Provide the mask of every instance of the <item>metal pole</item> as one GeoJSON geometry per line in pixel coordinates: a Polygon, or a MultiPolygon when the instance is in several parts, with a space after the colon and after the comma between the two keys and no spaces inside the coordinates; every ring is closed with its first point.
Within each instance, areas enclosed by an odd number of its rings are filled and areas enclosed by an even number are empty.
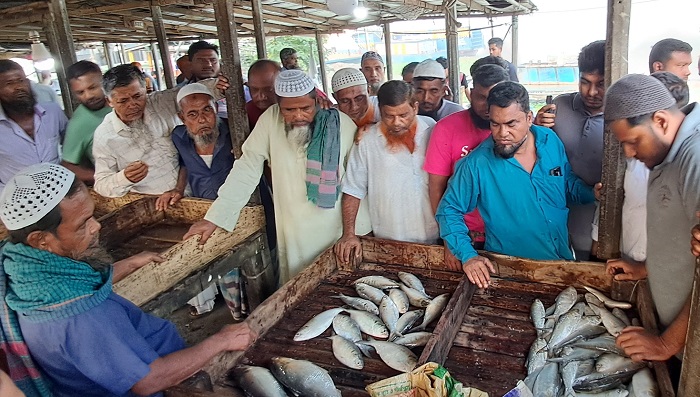
{"type": "Polygon", "coordinates": [[[517,71],[518,63],[519,42],[518,31],[518,16],[513,14],[512,19],[512,38],[511,36],[512,44],[512,64],[515,66],[517,71]]]}
{"type": "Polygon", "coordinates": [[[262,5],[260,0],[251,0],[252,8],[253,22],[255,39],[256,43],[257,55],[258,59],[267,59],[266,43],[262,5]]]}
{"type": "Polygon", "coordinates": [[[449,65],[449,82],[453,97],[454,102],[461,104],[459,70],[458,30],[457,11],[456,1],[450,6],[446,7],[445,11],[446,23],[447,57],[449,65]]]}
{"type": "MultiPolygon", "coordinates": [[[[604,135],[604,149],[603,168],[601,181],[603,185],[605,199],[600,205],[598,257],[604,259],[618,258],[620,254],[619,246],[621,233],[622,206],[624,194],[623,189],[624,174],[626,165],[625,158],[620,144],[608,130],[604,135]]],[[[605,61],[605,83],[608,87],[616,80],[627,74],[628,64],[629,30],[631,6],[631,0],[608,0],[608,10],[607,33],[605,61]]]]}
{"type": "Polygon", "coordinates": [[[104,57],[107,63],[108,68],[111,69],[113,66],[113,61],[111,55],[111,47],[109,43],[103,41],[103,45],[104,57]]]}
{"type": "Polygon", "coordinates": [[[323,36],[319,30],[316,30],[315,34],[317,46],[321,76],[323,91],[328,93],[327,80],[327,73],[325,61],[325,53],[323,43],[323,36]]]}
{"type": "Polygon", "coordinates": [[[168,41],[160,6],[156,5],[150,7],[155,31],[161,56],[165,77],[165,81],[167,88],[173,88],[175,85],[175,80],[172,63],[170,57],[168,41]]]}
{"type": "Polygon", "coordinates": [[[222,73],[229,78],[230,88],[225,92],[228,114],[228,121],[235,159],[239,159],[242,155],[242,144],[250,133],[248,119],[244,108],[245,100],[243,89],[243,81],[241,63],[235,22],[234,18],[235,5],[234,0],[215,0],[213,4],[214,9],[222,60],[222,73]]]}
{"type": "Polygon", "coordinates": [[[120,64],[124,64],[128,63],[128,56],[124,43],[119,43],[119,53],[121,60],[120,64]]]}
{"type": "Polygon", "coordinates": [[[156,72],[156,75],[159,89],[163,89],[163,81],[161,77],[161,68],[159,64],[158,57],[158,51],[156,48],[156,44],[152,42],[150,43],[151,55],[152,55],[154,68],[156,72]]]}
{"type": "Polygon", "coordinates": [[[387,80],[393,80],[393,64],[391,55],[392,53],[390,22],[385,22],[383,25],[384,34],[385,50],[386,53],[385,58],[387,73],[386,71],[387,80]]]}

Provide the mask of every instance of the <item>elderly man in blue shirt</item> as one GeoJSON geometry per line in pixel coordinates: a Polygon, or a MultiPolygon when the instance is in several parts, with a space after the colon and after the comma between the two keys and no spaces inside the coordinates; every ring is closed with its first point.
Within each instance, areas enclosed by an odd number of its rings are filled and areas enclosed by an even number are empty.
{"type": "MultiPolygon", "coordinates": [[[[561,141],[551,129],[533,125],[527,90],[520,84],[513,82],[502,82],[493,87],[488,97],[490,124],[492,139],[486,140],[468,156],[458,162],[436,214],[441,236],[463,265],[463,270],[470,280],[480,288],[488,287],[493,266],[487,258],[479,256],[472,246],[463,216],[477,208],[482,215],[486,228],[485,248],[490,251],[539,260],[573,259],[567,231],[568,203],[586,204],[595,201],[593,189],[573,173],[561,141]]],[[[598,183],[596,189],[602,188],[598,183]]]]}

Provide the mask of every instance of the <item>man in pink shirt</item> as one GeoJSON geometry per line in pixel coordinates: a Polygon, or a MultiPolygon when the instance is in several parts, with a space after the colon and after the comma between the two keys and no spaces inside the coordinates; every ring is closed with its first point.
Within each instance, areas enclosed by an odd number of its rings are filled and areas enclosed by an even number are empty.
{"type": "MultiPolygon", "coordinates": [[[[471,105],[469,109],[452,114],[439,121],[434,128],[430,140],[426,154],[424,169],[429,175],[429,196],[433,212],[437,210],[438,205],[446,189],[448,180],[453,173],[456,162],[466,156],[490,135],[487,99],[489,92],[494,85],[503,81],[509,81],[508,71],[499,65],[487,64],[476,69],[473,74],[473,88],[471,92],[471,105]]],[[[482,248],[485,240],[485,228],[484,223],[477,210],[464,215],[465,222],[469,228],[471,237],[476,248],[482,248]]],[[[445,262],[448,267],[457,270],[461,270],[461,264],[445,246],[445,262]]]]}

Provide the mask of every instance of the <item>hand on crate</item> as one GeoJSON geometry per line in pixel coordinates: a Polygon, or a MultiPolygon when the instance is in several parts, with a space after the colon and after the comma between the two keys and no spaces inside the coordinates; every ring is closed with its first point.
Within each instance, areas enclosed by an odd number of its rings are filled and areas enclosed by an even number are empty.
{"type": "Polygon", "coordinates": [[[183,237],[183,240],[186,240],[190,237],[197,235],[201,235],[199,245],[204,245],[208,239],[216,229],[218,227],[213,223],[206,220],[202,220],[193,224],[188,231],[183,237]]]}
{"type": "Polygon", "coordinates": [[[148,251],[144,251],[140,253],[124,259],[120,261],[115,262],[113,266],[114,270],[113,275],[113,283],[119,281],[136,270],[152,262],[160,263],[165,261],[165,258],[157,253],[148,251]]]}
{"type": "Polygon", "coordinates": [[[451,252],[447,246],[446,242],[445,244],[444,253],[444,259],[446,267],[450,270],[452,270],[459,271],[462,267],[461,263],[460,262],[451,252]]]}
{"type": "Polygon", "coordinates": [[[606,266],[606,272],[613,275],[614,279],[620,281],[629,280],[634,281],[644,279],[647,277],[647,270],[644,262],[635,262],[622,259],[615,259],[613,260],[608,260],[606,266]]]}
{"type": "Polygon", "coordinates": [[[257,335],[249,327],[247,323],[242,323],[227,325],[218,332],[224,342],[226,351],[239,351],[247,349],[254,341],[257,335]]]}
{"type": "Polygon", "coordinates": [[[481,289],[488,288],[490,281],[490,272],[495,274],[495,270],[489,259],[481,256],[476,256],[466,261],[462,266],[463,271],[471,282],[481,289]]]}
{"type": "Polygon", "coordinates": [[[157,199],[155,205],[157,211],[165,211],[168,207],[176,204],[181,200],[183,196],[183,192],[178,191],[177,189],[173,189],[165,192],[157,199]]]}
{"type": "Polygon", "coordinates": [[[350,235],[344,235],[338,240],[334,246],[334,251],[337,257],[341,262],[346,263],[350,262],[353,258],[353,251],[355,258],[359,258],[362,254],[362,246],[360,241],[358,237],[354,234],[350,235]]]}
{"type": "Polygon", "coordinates": [[[617,338],[616,342],[633,361],[665,361],[672,357],[676,352],[666,344],[662,337],[650,333],[642,327],[631,326],[625,328],[617,338]]]}
{"type": "MultiPolygon", "coordinates": [[[[695,256],[700,257],[700,224],[699,222],[692,230],[691,246],[692,252],[695,256]]],[[[696,212],[696,216],[700,219],[700,211],[696,212]]]]}

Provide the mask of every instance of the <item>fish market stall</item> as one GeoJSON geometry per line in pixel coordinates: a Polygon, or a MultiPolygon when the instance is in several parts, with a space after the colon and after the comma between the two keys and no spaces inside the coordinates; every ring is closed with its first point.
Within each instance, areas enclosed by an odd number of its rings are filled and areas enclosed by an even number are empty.
{"type": "Polygon", "coordinates": [[[92,188],[88,188],[89,191],[95,205],[94,217],[98,219],[132,202],[148,196],[148,195],[137,193],[128,193],[124,196],[112,198],[103,196],[97,193],[92,188]]]}
{"type": "MultiPolygon", "coordinates": [[[[538,333],[530,318],[532,303],[539,298],[544,306],[551,306],[559,294],[571,284],[584,294],[583,286],[592,287],[617,300],[631,300],[635,305],[639,318],[646,328],[656,330],[652,306],[646,283],[640,283],[634,288],[629,284],[613,283],[601,263],[539,262],[488,253],[494,263],[496,274],[489,289],[479,291],[460,273],[447,270],[443,262],[443,248],[362,237],[363,257],[354,264],[338,263],[331,248],[324,252],[308,267],[259,306],[246,321],[258,335],[257,341],[247,351],[221,354],[206,369],[213,381],[213,392],[197,391],[203,396],[226,395],[242,395],[238,387],[256,370],[261,378],[269,378],[280,369],[279,357],[308,362],[326,370],[343,396],[366,396],[365,386],[374,382],[397,375],[402,372],[393,358],[400,357],[412,367],[431,362],[443,364],[454,378],[468,386],[488,392],[492,396],[501,396],[527,376],[526,357],[538,333]],[[377,334],[357,317],[354,298],[373,298],[358,286],[367,282],[390,293],[399,287],[409,295],[411,283],[400,272],[410,273],[418,279],[431,299],[422,304],[414,298],[406,311],[431,310],[428,305],[442,296],[447,298],[439,319],[424,318],[421,331],[430,333],[428,340],[408,346],[409,354],[404,350],[387,352],[383,342],[391,331],[377,334]],[[354,319],[362,331],[361,339],[349,336],[361,350],[371,347],[368,357],[352,352],[353,348],[342,350],[336,334],[346,336],[346,331],[336,325],[340,320],[354,319]]],[[[657,363],[653,369],[663,396],[674,396],[665,366],[657,363]]],[[[377,319],[386,324],[396,324],[397,313],[384,310],[389,299],[382,298],[376,306],[380,314],[377,319]]],[[[195,395],[195,391],[184,386],[179,386],[166,391],[169,396],[195,395]]],[[[403,336],[411,336],[416,332],[406,331],[403,336]]],[[[276,378],[288,387],[287,381],[276,378]]]]}

